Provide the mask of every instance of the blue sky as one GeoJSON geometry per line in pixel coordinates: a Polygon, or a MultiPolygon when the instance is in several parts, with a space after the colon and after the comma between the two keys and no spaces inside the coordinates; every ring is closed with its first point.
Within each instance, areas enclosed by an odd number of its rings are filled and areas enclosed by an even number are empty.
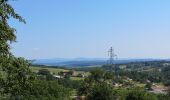
{"type": "Polygon", "coordinates": [[[107,57],[107,51],[112,45],[119,58],[170,58],[170,45],[169,47],[170,39],[170,0],[18,0],[11,3],[17,12],[27,20],[27,24],[18,23],[14,20],[10,20],[10,24],[17,29],[17,43],[12,43],[12,51],[16,56],[23,57],[30,59],[49,58],[69,58],[82,57],[99,58],[103,58],[107,57]]]}

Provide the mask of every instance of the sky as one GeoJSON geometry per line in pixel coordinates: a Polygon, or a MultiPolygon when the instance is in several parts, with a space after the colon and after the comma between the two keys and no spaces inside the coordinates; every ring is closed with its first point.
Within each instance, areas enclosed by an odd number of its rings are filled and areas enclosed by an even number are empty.
{"type": "Polygon", "coordinates": [[[19,23],[16,20],[10,19],[10,25],[17,29],[17,33],[16,34],[17,38],[17,42],[12,44],[11,46],[13,54],[18,57],[24,57],[28,59],[37,59],[60,58],[75,58],[79,57],[100,58],[106,58],[108,49],[112,46],[115,50],[115,52],[118,56],[118,58],[160,58],[165,59],[170,58],[170,5],[170,0],[16,0],[9,3],[14,7],[16,12],[20,14],[26,20],[27,24],[19,23]]]}

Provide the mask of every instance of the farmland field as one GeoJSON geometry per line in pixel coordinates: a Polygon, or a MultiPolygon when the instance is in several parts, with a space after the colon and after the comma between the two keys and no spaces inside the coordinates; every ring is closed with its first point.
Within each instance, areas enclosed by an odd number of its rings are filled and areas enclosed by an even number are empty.
{"type": "Polygon", "coordinates": [[[46,69],[50,71],[51,73],[56,74],[57,74],[62,71],[69,71],[69,70],[58,68],[53,68],[41,67],[33,66],[29,68],[34,72],[38,72],[40,69],[46,69]]]}

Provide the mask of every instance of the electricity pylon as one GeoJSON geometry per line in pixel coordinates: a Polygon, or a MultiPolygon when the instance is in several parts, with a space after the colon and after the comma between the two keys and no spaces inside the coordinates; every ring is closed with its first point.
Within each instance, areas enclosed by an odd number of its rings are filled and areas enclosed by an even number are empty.
{"type": "Polygon", "coordinates": [[[108,52],[108,54],[109,58],[108,63],[111,67],[111,71],[113,71],[114,68],[115,75],[118,79],[119,75],[117,69],[118,69],[115,64],[115,60],[117,59],[117,55],[115,53],[113,48],[111,47],[108,52]]]}
{"type": "Polygon", "coordinates": [[[114,65],[115,63],[116,58],[117,60],[117,56],[114,52],[114,49],[111,47],[108,52],[109,60],[109,62],[108,60],[109,65],[114,65]]]}

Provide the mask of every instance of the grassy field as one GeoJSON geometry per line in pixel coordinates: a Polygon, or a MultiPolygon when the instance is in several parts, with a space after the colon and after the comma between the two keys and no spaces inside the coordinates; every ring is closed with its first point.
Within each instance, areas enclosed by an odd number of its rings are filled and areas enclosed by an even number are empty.
{"type": "Polygon", "coordinates": [[[62,71],[69,71],[69,70],[58,68],[47,68],[43,67],[45,68],[41,67],[38,67],[34,66],[36,67],[30,67],[30,68],[33,72],[37,72],[41,69],[45,69],[49,70],[52,74],[57,74],[62,71]]]}
{"type": "Polygon", "coordinates": [[[83,80],[85,78],[79,77],[70,77],[71,80],[83,80]]]}
{"type": "Polygon", "coordinates": [[[137,82],[136,81],[135,86],[139,87],[143,87],[144,88],[146,84],[141,83],[137,82]]]}
{"type": "MultiPolygon", "coordinates": [[[[46,69],[50,71],[52,75],[53,74],[56,74],[56,76],[59,72],[64,71],[70,71],[66,69],[57,68],[53,68],[41,67],[37,66],[33,66],[29,68],[32,70],[32,71],[37,73],[38,71],[42,69],[46,69]]],[[[80,71],[76,71],[75,70],[76,74],[82,73],[87,76],[88,75],[90,74],[87,72],[80,71]]],[[[82,80],[85,78],[77,77],[70,77],[70,79],[75,80],[82,80]]]]}

